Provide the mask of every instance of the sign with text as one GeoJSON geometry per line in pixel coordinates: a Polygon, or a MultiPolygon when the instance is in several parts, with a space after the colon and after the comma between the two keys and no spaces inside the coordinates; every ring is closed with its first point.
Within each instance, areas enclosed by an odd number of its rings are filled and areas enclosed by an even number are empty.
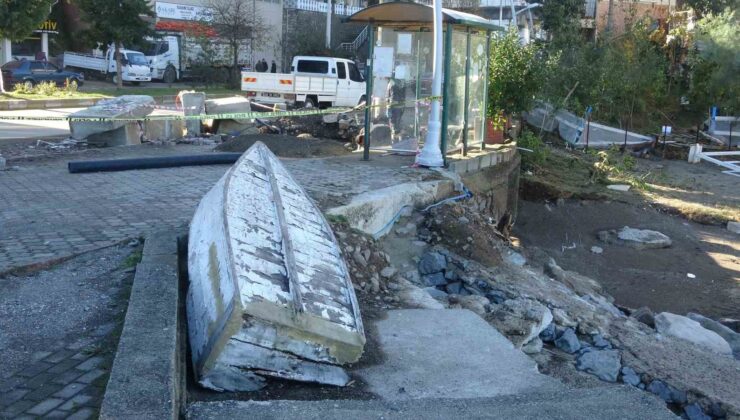
{"type": "Polygon", "coordinates": [[[39,27],[33,32],[40,33],[51,33],[55,34],[58,33],[58,24],[55,20],[47,19],[39,25],[39,27]]]}
{"type": "Polygon", "coordinates": [[[202,20],[208,21],[212,20],[212,13],[211,9],[205,7],[164,2],[156,1],[156,13],[158,18],[163,18],[181,20],[187,20],[191,21],[202,20]]]}

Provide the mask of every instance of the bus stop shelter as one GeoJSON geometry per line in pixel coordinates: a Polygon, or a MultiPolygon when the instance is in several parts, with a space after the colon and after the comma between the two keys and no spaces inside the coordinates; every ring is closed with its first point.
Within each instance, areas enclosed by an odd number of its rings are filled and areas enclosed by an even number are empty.
{"type": "MultiPolygon", "coordinates": [[[[370,149],[414,153],[420,148],[425,137],[431,98],[433,55],[433,6],[401,1],[384,3],[368,7],[348,17],[345,21],[368,24],[368,50],[367,90],[368,106],[365,116],[364,158],[368,159],[370,149]]],[[[491,33],[505,29],[480,16],[449,9],[442,9],[444,30],[442,104],[442,131],[441,146],[443,153],[462,152],[464,156],[470,147],[485,147],[488,67],[491,33]]]]}

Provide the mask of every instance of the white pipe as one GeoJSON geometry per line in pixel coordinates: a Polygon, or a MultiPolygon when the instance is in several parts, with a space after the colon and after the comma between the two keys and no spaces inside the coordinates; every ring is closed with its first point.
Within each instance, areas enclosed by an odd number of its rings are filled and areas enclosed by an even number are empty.
{"type": "MultiPolygon", "coordinates": [[[[432,92],[433,99],[431,104],[431,108],[428,125],[428,129],[424,146],[420,153],[416,159],[416,163],[423,166],[432,167],[442,167],[444,163],[443,155],[440,149],[441,137],[440,98],[442,94],[442,66],[443,32],[442,11],[441,0],[434,0],[433,4],[434,8],[433,33],[434,37],[433,54],[433,69],[432,92]]],[[[445,57],[448,61],[451,57],[445,57]]]]}

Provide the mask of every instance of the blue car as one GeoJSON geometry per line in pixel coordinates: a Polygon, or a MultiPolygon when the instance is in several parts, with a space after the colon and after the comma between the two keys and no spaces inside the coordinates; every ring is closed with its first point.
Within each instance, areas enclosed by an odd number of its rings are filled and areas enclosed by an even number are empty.
{"type": "Polygon", "coordinates": [[[25,84],[30,88],[39,83],[51,81],[60,86],[65,85],[66,81],[72,82],[76,82],[79,87],[84,83],[84,76],[79,73],[64,70],[49,62],[38,60],[21,60],[6,63],[1,68],[3,80],[6,88],[19,83],[25,84]]]}

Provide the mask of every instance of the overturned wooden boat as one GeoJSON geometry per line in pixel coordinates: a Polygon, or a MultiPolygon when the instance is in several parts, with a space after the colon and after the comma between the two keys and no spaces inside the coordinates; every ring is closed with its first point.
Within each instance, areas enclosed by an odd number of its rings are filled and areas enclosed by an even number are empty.
{"type": "Polygon", "coordinates": [[[350,378],[339,365],[357,361],[362,354],[365,338],[359,307],[345,262],[329,225],[319,210],[287,170],[265,145],[258,142],[250,148],[202,199],[192,220],[189,236],[187,314],[193,365],[200,385],[216,390],[247,391],[262,388],[265,376],[345,386],[350,378]]]}

